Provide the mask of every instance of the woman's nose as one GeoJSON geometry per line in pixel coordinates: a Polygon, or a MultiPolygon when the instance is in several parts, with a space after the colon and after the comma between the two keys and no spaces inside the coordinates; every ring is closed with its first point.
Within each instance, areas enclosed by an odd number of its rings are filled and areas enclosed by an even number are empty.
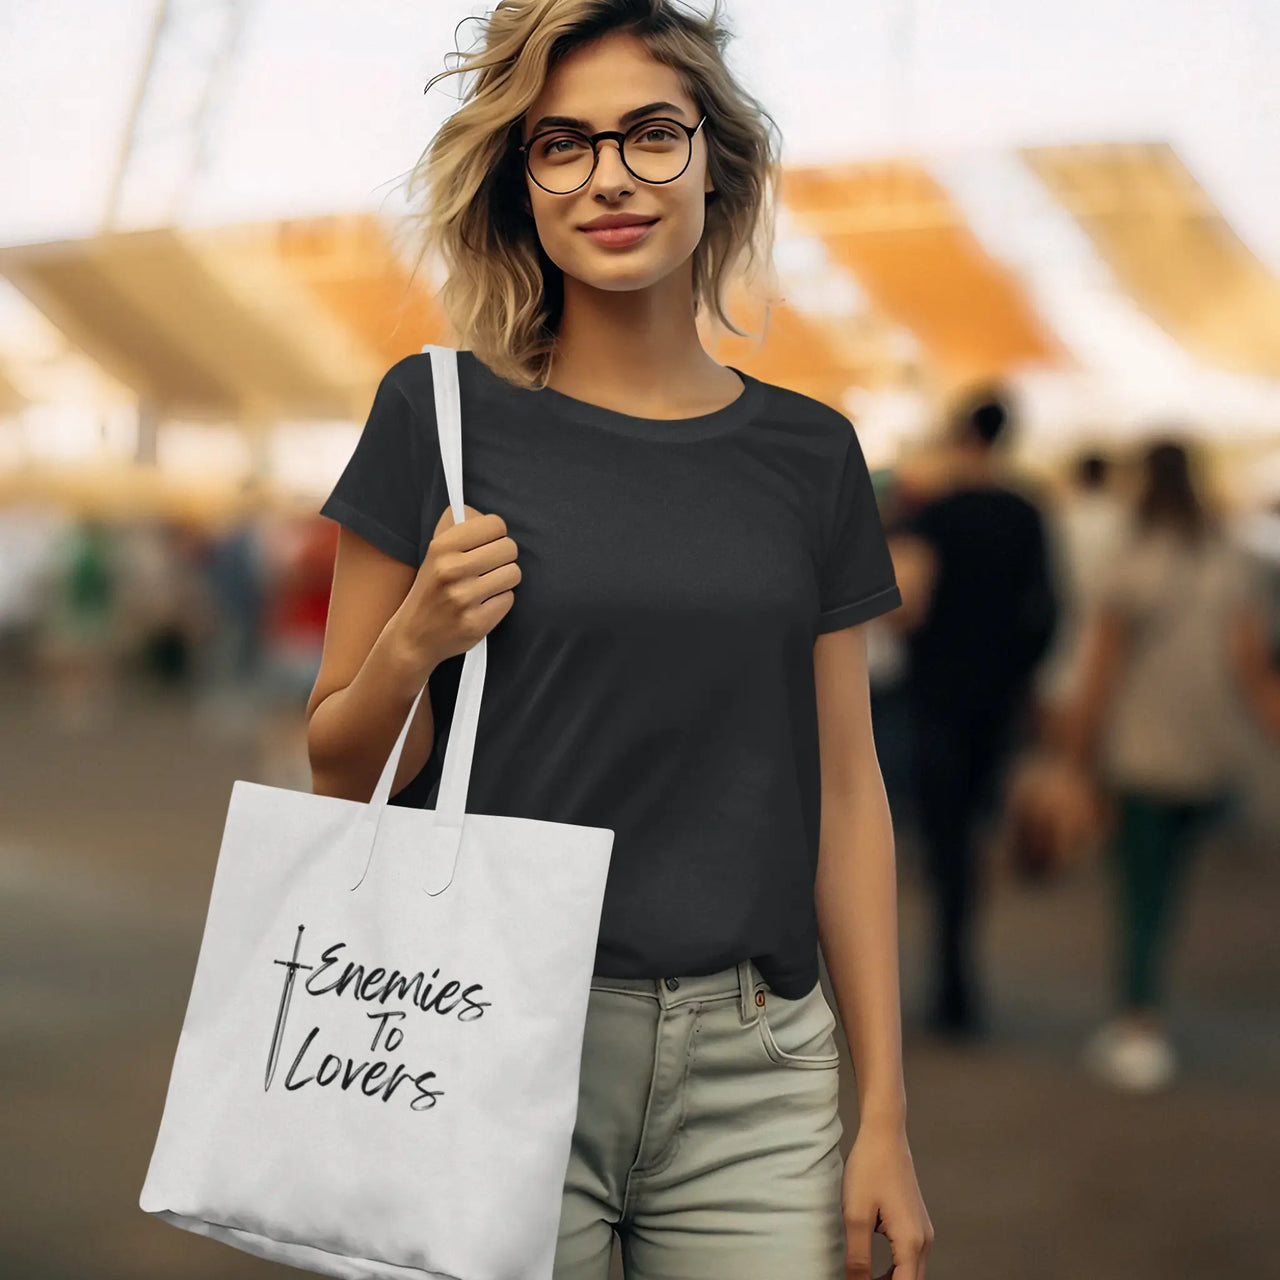
{"type": "Polygon", "coordinates": [[[598,144],[596,166],[596,170],[592,180],[600,186],[610,189],[627,186],[632,180],[629,172],[623,162],[620,145],[615,140],[603,140],[598,144]]]}

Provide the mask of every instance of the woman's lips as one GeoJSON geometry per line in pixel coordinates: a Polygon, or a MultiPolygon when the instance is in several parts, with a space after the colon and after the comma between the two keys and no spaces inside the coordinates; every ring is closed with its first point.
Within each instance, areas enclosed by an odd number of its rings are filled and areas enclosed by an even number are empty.
{"type": "Polygon", "coordinates": [[[610,227],[585,229],[585,233],[598,244],[608,247],[618,247],[631,245],[644,238],[657,221],[656,219],[649,222],[610,227]]]}

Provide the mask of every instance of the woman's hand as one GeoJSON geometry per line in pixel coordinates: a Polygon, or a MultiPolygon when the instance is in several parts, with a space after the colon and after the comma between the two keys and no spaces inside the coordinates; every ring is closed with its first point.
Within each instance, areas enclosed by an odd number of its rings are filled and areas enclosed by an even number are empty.
{"type": "Polygon", "coordinates": [[[896,1123],[877,1124],[864,1120],[846,1162],[843,1183],[843,1203],[847,1237],[846,1273],[849,1280],[871,1280],[871,1249],[873,1232],[882,1232],[890,1242],[893,1265],[879,1280],[925,1280],[925,1259],[935,1234],[919,1189],[904,1126],[896,1123]]]}
{"type": "Polygon", "coordinates": [[[444,659],[470,649],[509,612],[522,575],[517,560],[518,549],[500,516],[464,505],[464,522],[454,523],[450,506],[442,512],[415,580],[393,619],[399,649],[405,649],[411,669],[423,668],[427,674],[444,659]]]}

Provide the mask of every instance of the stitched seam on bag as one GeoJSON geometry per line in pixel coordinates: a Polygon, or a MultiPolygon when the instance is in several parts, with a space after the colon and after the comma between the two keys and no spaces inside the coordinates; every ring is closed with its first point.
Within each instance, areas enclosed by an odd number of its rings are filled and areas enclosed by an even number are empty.
{"type": "MultiPolygon", "coordinates": [[[[237,1237],[248,1237],[255,1241],[261,1241],[295,1247],[321,1254],[326,1258],[334,1258],[361,1264],[372,1262],[405,1268],[407,1264],[369,1252],[361,1255],[325,1247],[285,1233],[270,1234],[201,1215],[182,1213],[176,1210],[163,1210],[164,1214],[172,1215],[161,1220],[172,1222],[176,1218],[182,1223],[197,1222],[221,1229],[237,1237]]],[[[464,1280],[447,1272],[436,1270],[431,1273],[441,1280],[464,1280]]],[[[214,1239],[231,1247],[231,1243],[216,1236],[208,1236],[214,1239]]],[[[286,1265],[299,1266],[298,1262],[286,1265]]],[[[280,1259],[270,1258],[274,1262],[280,1259]]]]}

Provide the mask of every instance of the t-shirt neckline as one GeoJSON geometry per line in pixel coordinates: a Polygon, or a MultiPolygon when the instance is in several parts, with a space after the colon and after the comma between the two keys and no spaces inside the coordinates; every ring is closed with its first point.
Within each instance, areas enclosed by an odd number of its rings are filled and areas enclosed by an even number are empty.
{"type": "MultiPolygon", "coordinates": [[[[763,397],[764,383],[732,365],[726,365],[743,381],[743,389],[733,401],[708,413],[678,418],[647,418],[604,407],[570,396],[551,387],[529,390],[527,394],[539,398],[536,403],[561,416],[619,434],[650,440],[674,443],[710,438],[732,430],[751,419],[758,410],[763,397]]],[[[519,390],[496,375],[471,350],[461,352],[510,390],[519,390]]]]}

